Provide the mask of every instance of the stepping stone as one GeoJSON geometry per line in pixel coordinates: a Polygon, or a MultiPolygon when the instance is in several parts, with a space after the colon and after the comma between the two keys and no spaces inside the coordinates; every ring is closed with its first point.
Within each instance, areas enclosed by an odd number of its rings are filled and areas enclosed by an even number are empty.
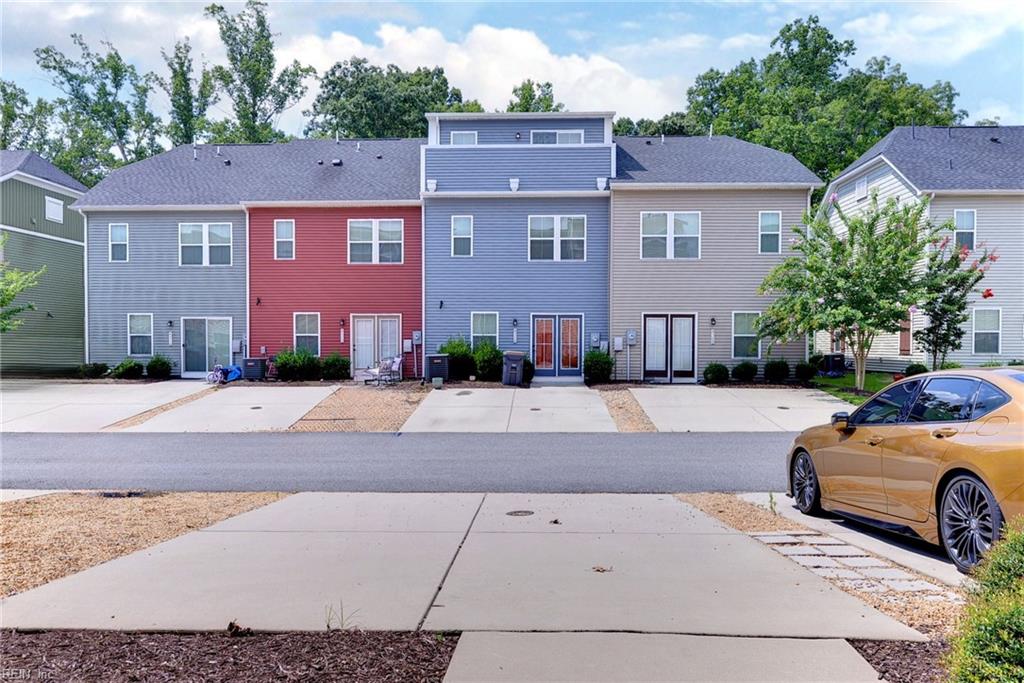
{"type": "Polygon", "coordinates": [[[764,543],[771,545],[780,544],[799,544],[803,540],[792,535],[765,535],[763,536],[754,536],[756,538],[764,543]]]}
{"type": "Polygon", "coordinates": [[[805,567],[817,567],[840,568],[839,564],[836,560],[823,556],[819,557],[811,556],[791,556],[790,559],[805,567]]]}
{"type": "Polygon", "coordinates": [[[843,544],[845,545],[821,545],[817,546],[824,554],[835,557],[846,556],[865,556],[865,551],[855,547],[843,544]]]}
{"type": "Polygon", "coordinates": [[[827,578],[848,579],[858,579],[862,578],[860,574],[852,570],[847,569],[823,567],[812,567],[811,571],[819,576],[827,578]]]}
{"type": "Polygon", "coordinates": [[[810,535],[802,538],[802,542],[818,545],[845,545],[846,543],[839,539],[829,536],[816,535],[810,536],[810,535]]]}
{"type": "Polygon", "coordinates": [[[862,575],[870,578],[881,579],[904,580],[911,580],[915,578],[912,574],[897,568],[888,567],[866,567],[861,570],[862,575]]]}
{"type": "Polygon", "coordinates": [[[856,556],[851,557],[841,557],[837,558],[839,562],[846,566],[858,568],[886,568],[889,566],[883,561],[877,558],[866,556],[862,557],[856,556]]]}
{"type": "Polygon", "coordinates": [[[789,556],[801,555],[802,556],[816,556],[825,555],[822,551],[814,547],[805,545],[797,545],[793,546],[789,545],[780,545],[774,546],[774,550],[784,555],[789,556]]]}
{"type": "Polygon", "coordinates": [[[922,580],[899,580],[883,579],[885,585],[898,592],[938,592],[942,590],[939,586],[922,580]]]}
{"type": "Polygon", "coordinates": [[[839,582],[842,587],[866,593],[881,593],[888,592],[888,588],[880,583],[862,579],[856,580],[843,580],[839,582]]]}

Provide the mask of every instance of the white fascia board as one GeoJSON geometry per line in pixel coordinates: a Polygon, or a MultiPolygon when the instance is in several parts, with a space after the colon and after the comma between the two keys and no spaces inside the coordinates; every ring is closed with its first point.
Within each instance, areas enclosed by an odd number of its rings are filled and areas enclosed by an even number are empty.
{"type": "Polygon", "coordinates": [[[939,190],[925,189],[920,192],[930,195],[1024,195],[1024,189],[945,189],[939,190]]]}
{"type": "Polygon", "coordinates": [[[642,191],[665,190],[714,190],[745,189],[749,190],[762,189],[812,189],[824,186],[822,182],[812,183],[805,182],[783,183],[738,182],[734,183],[683,183],[661,182],[649,182],[637,181],[633,182],[611,181],[611,187],[617,191],[642,191]]]}
{"type": "Polygon", "coordinates": [[[425,114],[427,120],[491,120],[514,119],[566,119],[595,118],[610,119],[615,117],[615,111],[563,111],[561,112],[429,112],[425,114]]]}
{"type": "Polygon", "coordinates": [[[81,206],[73,205],[72,207],[83,213],[91,212],[144,211],[222,211],[226,210],[237,211],[245,207],[241,204],[199,205],[184,204],[180,205],[109,205],[81,206]]]}
{"type": "Polygon", "coordinates": [[[39,238],[54,241],[80,246],[84,246],[84,242],[46,234],[17,227],[0,224],[0,230],[4,230],[39,238]]]}
{"type": "Polygon", "coordinates": [[[500,191],[496,192],[490,191],[453,191],[449,192],[439,191],[421,193],[421,199],[443,198],[538,198],[551,197],[555,198],[564,197],[610,197],[610,191],[606,190],[601,191],[593,190],[580,190],[578,191],[536,191],[532,192],[516,191],[500,191]]]}
{"type": "Polygon", "coordinates": [[[51,181],[40,178],[22,171],[16,170],[2,176],[0,176],[0,183],[9,179],[17,180],[32,185],[36,186],[42,189],[60,193],[77,198],[83,196],[84,192],[67,187],[51,181]]]}
{"type": "Polygon", "coordinates": [[[369,200],[307,201],[252,201],[242,202],[240,206],[244,208],[279,207],[299,208],[304,207],[318,208],[345,207],[376,207],[399,206],[419,206],[421,202],[419,199],[401,199],[399,200],[369,200]]]}

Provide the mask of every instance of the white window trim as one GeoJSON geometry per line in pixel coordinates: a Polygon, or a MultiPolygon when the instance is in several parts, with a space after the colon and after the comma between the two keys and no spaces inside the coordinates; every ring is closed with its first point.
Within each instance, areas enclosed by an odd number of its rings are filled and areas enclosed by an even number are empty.
{"type": "MultiPolygon", "coordinates": [[[[126,263],[130,261],[130,253],[129,238],[130,228],[128,223],[108,223],[108,262],[113,263],[126,263]],[[111,228],[114,226],[121,226],[122,224],[125,228],[125,242],[114,242],[111,237],[111,228]],[[124,260],[114,260],[112,257],[112,246],[115,244],[124,244],[126,256],[124,260]]],[[[179,248],[179,260],[180,258],[180,246],[179,248]]],[[[179,232],[179,242],[180,240],[180,230],[179,232]]]]}
{"type": "Polygon", "coordinates": [[[977,306],[972,308],[972,320],[971,351],[972,355],[980,355],[989,356],[1002,354],[1002,326],[1003,320],[1002,311],[1002,307],[993,307],[977,306]],[[978,310],[987,311],[997,311],[999,316],[999,326],[998,330],[984,330],[978,331],[976,328],[976,313],[978,310]],[[998,332],[998,345],[997,350],[994,354],[990,352],[984,352],[980,353],[975,350],[976,340],[976,336],[977,332],[986,333],[998,332]]]}
{"type": "MultiPolygon", "coordinates": [[[[451,215],[451,256],[454,258],[471,258],[474,254],[475,243],[474,234],[474,219],[473,215],[451,215]],[[456,254],[454,249],[456,237],[455,232],[455,219],[468,219],[470,223],[470,233],[468,237],[470,241],[470,251],[468,255],[464,254],[456,254]]],[[[461,239],[467,239],[467,236],[457,236],[461,239]]]]}
{"type": "MultiPolygon", "coordinates": [[[[565,259],[565,263],[586,263],[588,255],[588,223],[586,214],[532,214],[527,216],[527,233],[528,239],[527,250],[528,262],[548,263],[555,262],[561,262],[560,244],[561,240],[560,227],[560,218],[582,218],[584,223],[584,233],[583,242],[584,250],[582,259],[565,259]],[[550,218],[554,219],[553,250],[553,259],[532,259],[530,247],[533,241],[546,241],[550,238],[535,238],[530,235],[530,221],[535,218],[550,218]]],[[[569,238],[574,241],[579,238],[569,238]]]]}
{"type": "Polygon", "coordinates": [[[128,313],[126,316],[126,341],[127,347],[126,349],[128,357],[153,357],[155,354],[154,344],[153,313],[128,313]],[[133,316],[140,317],[148,317],[150,322],[150,331],[149,335],[150,341],[150,354],[136,354],[131,352],[131,337],[136,336],[142,337],[148,335],[136,334],[132,335],[130,321],[133,316]]]}
{"type": "Polygon", "coordinates": [[[231,267],[233,263],[233,223],[228,221],[212,221],[208,222],[190,221],[180,221],[178,225],[178,267],[231,267]],[[186,225],[202,225],[203,241],[201,245],[196,244],[184,245],[181,241],[181,226],[186,225]],[[223,244],[211,245],[209,239],[209,226],[222,224],[229,226],[229,243],[223,244]],[[188,246],[193,247],[202,246],[203,254],[203,262],[199,264],[183,264],[182,259],[182,246],[188,246]],[[229,247],[229,262],[225,264],[211,264],[209,260],[210,246],[229,247]]]}
{"type": "Polygon", "coordinates": [[[496,320],[495,345],[500,349],[500,313],[496,311],[470,311],[470,329],[469,340],[472,348],[474,348],[474,336],[488,336],[486,335],[475,335],[473,331],[473,320],[476,315],[494,315],[496,320]]]}
{"type": "Polygon", "coordinates": [[[957,234],[962,232],[964,233],[972,233],[972,251],[977,245],[977,213],[976,209],[953,209],[953,234],[954,248],[956,245],[957,234]],[[968,213],[972,214],[972,223],[973,227],[971,230],[961,229],[957,226],[956,222],[957,214],[961,213],[968,213]]]}
{"type": "Polygon", "coordinates": [[[296,256],[296,223],[294,219],[290,218],[284,219],[275,219],[273,223],[274,235],[274,260],[295,260],[296,256]],[[292,227],[292,235],[291,239],[282,239],[277,237],[277,227],[278,223],[291,223],[292,227]],[[291,242],[292,248],[292,257],[278,257],[278,242],[291,242]]]}
{"type": "Polygon", "coordinates": [[[782,253],[782,211],[758,211],[758,253],[768,255],[782,253]],[[767,214],[773,214],[778,216],[778,228],[777,232],[762,232],[761,225],[762,217],[767,214]],[[775,251],[763,251],[761,236],[765,235],[778,234],[778,249],[775,251]]]}
{"type": "Polygon", "coordinates": [[[449,145],[454,146],[471,146],[478,145],[478,131],[458,130],[449,131],[449,145]],[[454,138],[455,134],[466,135],[472,134],[473,138],[473,143],[455,143],[454,138]]]}
{"type": "MultiPolygon", "coordinates": [[[[698,210],[682,210],[678,211],[662,210],[640,211],[640,261],[654,261],[658,262],[669,261],[696,261],[702,259],[702,212],[698,210]],[[698,253],[696,257],[674,256],[674,214],[696,214],[698,218],[698,231],[696,235],[698,242],[698,253]],[[643,216],[652,214],[666,214],[667,218],[666,249],[666,257],[643,257],[643,216]]],[[[685,237],[694,237],[692,234],[685,237]]]]}
{"type": "Polygon", "coordinates": [[[855,180],[854,185],[854,196],[855,200],[859,200],[866,199],[868,195],[868,187],[869,185],[867,176],[866,175],[855,180]]]}
{"type": "Polygon", "coordinates": [[[539,129],[530,131],[530,145],[555,146],[578,145],[585,144],[585,131],[582,129],[539,129]],[[557,142],[558,134],[578,133],[580,137],[580,143],[561,143],[557,142]],[[533,141],[536,134],[541,134],[544,133],[554,133],[556,137],[556,143],[539,143],[533,141]]]}
{"type": "MultiPolygon", "coordinates": [[[[293,342],[292,349],[297,351],[297,337],[299,336],[297,332],[297,316],[302,315],[315,315],[317,318],[317,347],[315,355],[320,358],[322,346],[322,334],[321,317],[320,312],[293,312],[293,342]]],[[[307,333],[301,336],[313,336],[307,333]]]]}
{"type": "Polygon", "coordinates": [[[740,335],[736,335],[736,316],[742,314],[753,314],[759,316],[763,313],[760,311],[733,311],[731,322],[731,342],[730,355],[733,360],[747,361],[761,360],[762,356],[762,340],[758,336],[757,343],[757,357],[739,357],[735,356],[735,338],[738,336],[748,337],[748,334],[740,335]]]}
{"type": "Polygon", "coordinates": [[[44,209],[44,216],[45,220],[56,223],[63,224],[65,206],[64,201],[55,197],[45,196],[44,209]],[[51,206],[59,206],[58,218],[51,218],[49,214],[51,206]]]}
{"type": "MultiPolygon", "coordinates": [[[[350,218],[347,222],[347,264],[357,266],[368,266],[372,265],[395,266],[404,265],[404,259],[406,252],[404,242],[404,218],[384,218],[350,218]],[[380,221],[397,221],[401,227],[401,239],[397,242],[388,241],[384,244],[400,243],[402,258],[397,262],[379,262],[379,247],[381,243],[379,239],[379,225],[380,221]],[[365,261],[353,262],[351,258],[351,247],[353,243],[351,239],[351,222],[371,221],[372,225],[372,254],[371,261],[365,261]]],[[[355,242],[360,245],[368,242],[355,242]]]]}

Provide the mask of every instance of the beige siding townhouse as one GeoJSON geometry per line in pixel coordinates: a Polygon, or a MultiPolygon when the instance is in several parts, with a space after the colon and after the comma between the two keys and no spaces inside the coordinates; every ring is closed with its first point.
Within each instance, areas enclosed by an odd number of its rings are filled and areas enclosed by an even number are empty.
{"type": "Polygon", "coordinates": [[[817,177],[790,155],[725,136],[704,137],[626,138],[618,139],[617,175],[612,182],[612,224],[610,274],[610,323],[617,379],[683,383],[700,381],[704,367],[715,361],[730,367],[749,359],[761,366],[769,359],[784,358],[792,364],[806,358],[807,344],[803,338],[776,345],[756,340],[754,322],[772,299],[756,293],[766,274],[792,252],[793,227],[801,224],[813,189],[822,185],[817,177]]]}

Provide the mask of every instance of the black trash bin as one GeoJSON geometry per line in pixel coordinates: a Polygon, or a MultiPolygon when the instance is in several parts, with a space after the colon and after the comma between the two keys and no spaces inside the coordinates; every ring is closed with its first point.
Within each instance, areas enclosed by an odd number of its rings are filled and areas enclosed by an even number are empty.
{"type": "Polygon", "coordinates": [[[426,355],[426,360],[425,376],[428,381],[437,378],[441,378],[444,382],[448,381],[449,374],[448,359],[448,354],[440,353],[426,355]]]}
{"type": "Polygon", "coordinates": [[[503,384],[515,386],[522,384],[524,367],[525,352],[519,351],[505,351],[504,356],[502,379],[503,384]]]}
{"type": "Polygon", "coordinates": [[[845,374],[845,355],[842,353],[831,353],[824,356],[824,371],[827,373],[832,373],[845,374]]]}

